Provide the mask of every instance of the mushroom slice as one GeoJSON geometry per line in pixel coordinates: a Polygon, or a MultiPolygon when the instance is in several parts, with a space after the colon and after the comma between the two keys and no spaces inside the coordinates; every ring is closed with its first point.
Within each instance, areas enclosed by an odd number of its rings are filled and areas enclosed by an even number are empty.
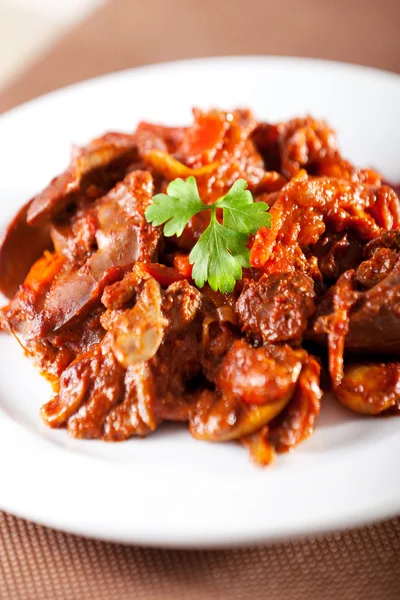
{"type": "Polygon", "coordinates": [[[308,356],[305,361],[292,398],[279,415],[267,425],[251,435],[241,438],[241,442],[247,447],[254,462],[263,465],[269,464],[274,460],[276,453],[287,452],[308,438],[313,432],[315,421],[320,411],[320,404],[322,393],[319,383],[320,379],[320,365],[314,357],[308,356]]]}
{"type": "Polygon", "coordinates": [[[264,346],[256,349],[243,340],[235,341],[223,360],[216,382],[217,391],[204,390],[200,395],[190,419],[190,432],[194,437],[211,441],[225,441],[239,438],[255,431],[270,421],[281,412],[292,396],[306,355],[303,350],[294,350],[288,346],[264,346]]]}
{"type": "Polygon", "coordinates": [[[205,390],[200,393],[196,403],[196,407],[189,418],[189,431],[194,438],[207,441],[220,442],[238,439],[255,431],[270,421],[283,410],[290,398],[289,392],[281,398],[263,405],[246,406],[236,398],[227,399],[215,391],[205,390]]]}
{"type": "Polygon", "coordinates": [[[396,362],[380,363],[367,362],[346,365],[342,382],[335,390],[335,394],[341,403],[352,410],[358,413],[370,415],[376,415],[395,406],[400,399],[400,363],[396,362]]]}
{"type": "Polygon", "coordinates": [[[144,282],[136,303],[133,308],[117,313],[108,326],[112,351],[121,365],[126,368],[136,363],[149,360],[155,355],[163,339],[164,330],[167,323],[161,311],[162,302],[161,289],[155,279],[149,277],[144,282]]]}

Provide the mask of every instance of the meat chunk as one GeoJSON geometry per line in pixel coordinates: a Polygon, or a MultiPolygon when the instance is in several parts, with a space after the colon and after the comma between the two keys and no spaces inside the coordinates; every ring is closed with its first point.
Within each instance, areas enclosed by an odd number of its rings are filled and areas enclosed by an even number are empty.
{"type": "Polygon", "coordinates": [[[394,251],[387,248],[371,247],[366,246],[366,254],[372,257],[361,263],[356,272],[352,269],[341,276],[335,285],[331,287],[318,306],[316,315],[306,336],[320,343],[325,343],[327,334],[330,373],[335,388],[340,384],[343,374],[343,351],[373,354],[383,354],[398,357],[400,353],[400,261],[394,251]]]}
{"type": "Polygon", "coordinates": [[[34,339],[42,339],[57,331],[75,319],[85,315],[98,302],[105,287],[122,278],[125,272],[138,260],[154,260],[160,233],[145,221],[144,212],[151,200],[153,189],[153,182],[150,173],[136,171],[131,173],[106,196],[96,203],[95,210],[98,225],[96,232],[97,249],[87,258],[82,266],[69,261],[62,255],[55,258],[47,279],[40,271],[41,283],[39,287],[44,291],[32,295],[30,282],[34,279],[35,269],[21,290],[10,305],[9,318],[11,330],[22,343],[34,339]],[[32,313],[32,321],[28,324],[19,318],[22,305],[32,313]],[[48,280],[48,286],[43,286],[43,279],[48,280]]]}
{"type": "Polygon", "coordinates": [[[55,253],[45,252],[41,258],[37,260],[31,268],[23,284],[8,306],[4,310],[4,317],[10,332],[13,333],[23,347],[29,352],[28,347],[28,343],[32,340],[31,331],[35,326],[40,317],[43,304],[52,284],[56,278],[61,272],[64,266],[64,257],[60,257],[55,253]]]}
{"type": "Polygon", "coordinates": [[[203,323],[203,332],[202,345],[201,364],[204,376],[211,382],[215,383],[219,373],[221,364],[227,353],[238,336],[238,332],[229,322],[216,319],[210,320],[213,317],[206,317],[203,323]]]}
{"type": "MultiPolygon", "coordinates": [[[[102,422],[102,428],[99,437],[103,437],[106,441],[122,441],[127,439],[132,436],[144,436],[155,430],[159,422],[156,417],[152,408],[156,394],[154,381],[154,377],[148,364],[144,362],[140,362],[129,367],[124,374],[124,393],[118,403],[112,406],[102,422]]],[[[75,435],[75,431],[71,431],[72,435],[75,435]]]]}
{"type": "Polygon", "coordinates": [[[367,288],[371,288],[380,283],[393,269],[398,259],[396,253],[392,250],[388,248],[377,248],[369,259],[361,262],[356,270],[356,274],[355,277],[358,284],[362,287],[367,288]]]}
{"type": "Polygon", "coordinates": [[[194,437],[211,441],[224,441],[239,438],[258,429],[274,418],[289,401],[295,388],[306,353],[300,350],[293,350],[288,346],[276,346],[270,345],[255,349],[243,340],[237,340],[233,345],[222,362],[216,382],[216,391],[206,390],[200,393],[190,416],[190,432],[194,437]]]}
{"type": "Polygon", "coordinates": [[[74,437],[96,438],[103,437],[108,440],[122,440],[134,435],[145,435],[156,428],[163,419],[188,420],[191,404],[185,401],[186,383],[198,374],[200,369],[201,333],[201,294],[185,281],[175,283],[162,293],[158,283],[148,275],[137,285],[138,297],[134,308],[111,310],[101,318],[107,332],[101,343],[95,346],[72,362],[62,375],[59,389],[54,396],[42,409],[42,417],[52,428],[66,424],[69,431],[74,437]],[[149,311],[146,320],[141,320],[142,309],[154,302],[154,310],[149,311]],[[131,345],[124,339],[131,334],[131,345]],[[122,346],[118,335],[123,334],[122,346]],[[131,314],[137,308],[137,313],[131,314]]]}
{"type": "Polygon", "coordinates": [[[163,125],[150,123],[143,121],[138,124],[135,135],[137,141],[139,156],[144,157],[149,151],[156,150],[165,153],[169,153],[173,154],[177,152],[178,147],[182,144],[186,134],[187,128],[183,127],[168,127],[163,125]]]}
{"type": "Polygon", "coordinates": [[[42,417],[52,427],[57,427],[68,421],[68,428],[75,437],[82,437],[93,438],[101,436],[104,419],[112,407],[120,398],[123,388],[123,370],[119,365],[112,353],[108,352],[107,345],[103,344],[97,346],[92,350],[76,359],[63,373],[60,379],[60,390],[42,409],[42,417]]]}
{"type": "Polygon", "coordinates": [[[366,245],[364,249],[365,260],[360,263],[356,271],[356,278],[358,283],[363,287],[370,288],[379,283],[392,271],[398,259],[398,255],[400,252],[400,231],[398,230],[384,232],[366,245]]]}
{"type": "Polygon", "coordinates": [[[0,241],[0,292],[4,294],[7,298],[12,298],[27,275],[33,262],[40,258],[45,250],[51,249],[51,239],[49,233],[49,228],[47,224],[40,227],[29,226],[26,221],[28,210],[31,202],[29,202],[19,210],[17,214],[8,226],[0,241]]]}
{"type": "Polygon", "coordinates": [[[375,188],[375,195],[376,199],[370,210],[370,213],[373,217],[378,225],[386,230],[391,230],[400,226],[400,204],[399,197],[391,187],[386,185],[380,185],[375,188]]]}
{"type": "Polygon", "coordinates": [[[281,160],[281,170],[284,175],[289,178],[294,176],[303,168],[310,169],[316,164],[329,160],[335,159],[339,157],[338,147],[334,131],[325,122],[316,120],[311,117],[293,119],[279,126],[279,145],[281,160]]]}
{"type": "MultiPolygon", "coordinates": [[[[365,243],[375,239],[381,232],[381,228],[372,215],[372,210],[378,199],[378,191],[370,186],[345,180],[320,177],[309,177],[303,170],[280,191],[276,200],[270,210],[272,221],[271,229],[261,228],[257,233],[251,249],[250,263],[254,267],[261,267],[266,270],[281,246],[298,249],[304,251],[318,242],[327,229],[333,233],[351,232],[356,238],[365,243]]],[[[388,208],[393,217],[393,228],[398,226],[396,214],[399,208],[397,204],[388,208]]]]}
{"type": "Polygon", "coordinates": [[[219,292],[215,292],[207,286],[202,291],[205,317],[202,326],[202,347],[201,362],[203,373],[210,382],[215,383],[223,360],[230,349],[233,343],[239,336],[239,331],[237,327],[237,318],[234,309],[237,296],[234,294],[223,294],[219,292]]]}
{"type": "Polygon", "coordinates": [[[254,348],[245,341],[241,340],[235,342],[223,361],[216,383],[217,387],[224,397],[239,397],[244,403],[260,405],[275,401],[281,398],[289,396],[298,378],[302,364],[302,351],[293,351],[287,346],[277,346],[273,345],[254,348]]]}
{"type": "Polygon", "coordinates": [[[381,353],[398,357],[400,353],[400,312],[399,308],[400,294],[400,233],[397,229],[393,231],[384,232],[366,245],[365,250],[366,260],[359,265],[355,277],[362,291],[352,309],[350,315],[349,331],[346,340],[346,349],[351,351],[371,353],[381,353]]]}
{"type": "Polygon", "coordinates": [[[85,192],[88,188],[99,180],[103,185],[99,189],[106,193],[124,174],[126,167],[136,155],[136,139],[133,135],[117,133],[108,133],[102,137],[94,140],[84,148],[74,148],[71,165],[61,174],[53,179],[47,187],[39,194],[35,198],[28,208],[27,215],[27,224],[34,225],[45,222],[59,213],[81,192],[85,192]],[[117,161],[122,162],[118,166],[117,161]]]}
{"type": "MultiPolygon", "coordinates": [[[[186,282],[179,282],[170,286],[163,296],[162,309],[166,324],[162,341],[158,350],[150,360],[136,363],[129,367],[128,372],[134,370],[135,394],[141,401],[140,414],[147,415],[144,420],[152,430],[163,420],[172,420],[187,421],[190,407],[186,399],[186,384],[200,372],[201,307],[201,294],[186,282]]],[[[105,422],[105,434],[107,439],[121,439],[121,431],[118,424],[121,419],[126,419],[130,412],[130,400],[126,401],[111,411],[105,422]]],[[[125,431],[131,435],[135,435],[136,431],[132,428],[125,431]]]]}
{"type": "Polygon", "coordinates": [[[365,254],[366,258],[371,258],[374,252],[377,248],[385,248],[390,249],[396,252],[400,252],[400,229],[394,229],[396,230],[385,231],[381,232],[377,237],[369,242],[365,247],[365,254]]]}
{"type": "Polygon", "coordinates": [[[313,279],[299,272],[261,276],[260,281],[251,281],[246,284],[236,304],[236,311],[242,331],[259,343],[286,342],[296,345],[301,343],[303,334],[308,324],[308,320],[315,310],[314,300],[315,296],[313,279]]]}
{"type": "Polygon", "coordinates": [[[323,344],[327,342],[328,347],[329,365],[329,371],[334,388],[339,385],[343,377],[344,359],[344,351],[350,326],[350,318],[351,311],[359,296],[355,284],[355,272],[351,270],[346,272],[340,277],[335,285],[331,287],[323,298],[318,307],[314,318],[307,333],[307,337],[313,340],[323,344]]]}
{"type": "Polygon", "coordinates": [[[25,282],[23,287],[9,306],[4,309],[4,327],[8,327],[17,338],[26,352],[32,359],[37,367],[51,379],[60,376],[62,372],[77,355],[85,352],[101,341],[105,332],[100,323],[101,307],[95,307],[77,323],[70,324],[61,332],[56,332],[45,338],[38,339],[30,337],[30,329],[34,324],[37,317],[37,307],[41,305],[55,276],[59,271],[63,263],[57,256],[47,253],[34,265],[25,282]]]}
{"type": "Polygon", "coordinates": [[[252,133],[251,138],[256,148],[263,158],[266,169],[276,171],[280,171],[280,167],[281,161],[279,144],[280,128],[279,124],[274,124],[262,122],[258,124],[252,133]]]}
{"type": "Polygon", "coordinates": [[[328,284],[335,283],[337,280],[345,271],[357,268],[363,258],[363,254],[364,244],[355,236],[350,233],[332,232],[326,232],[318,241],[318,242],[310,247],[311,252],[318,258],[318,266],[323,278],[324,282],[328,284]]]}
{"type": "Polygon", "coordinates": [[[387,355],[400,356],[400,261],[397,261],[391,272],[378,283],[360,295],[357,301],[352,308],[350,316],[349,330],[346,339],[346,349],[359,352],[376,353],[383,353],[387,355]]]}

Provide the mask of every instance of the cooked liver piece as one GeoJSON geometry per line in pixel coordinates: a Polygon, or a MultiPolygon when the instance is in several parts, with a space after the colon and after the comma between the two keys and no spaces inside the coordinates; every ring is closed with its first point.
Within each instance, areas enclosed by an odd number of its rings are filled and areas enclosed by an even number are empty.
{"type": "Polygon", "coordinates": [[[236,310],[241,328],[249,337],[259,343],[275,342],[286,342],[296,345],[301,343],[303,334],[308,324],[308,320],[315,310],[314,299],[315,301],[314,283],[310,277],[298,272],[269,275],[263,275],[259,281],[251,281],[247,283],[236,304],[236,310]]]}

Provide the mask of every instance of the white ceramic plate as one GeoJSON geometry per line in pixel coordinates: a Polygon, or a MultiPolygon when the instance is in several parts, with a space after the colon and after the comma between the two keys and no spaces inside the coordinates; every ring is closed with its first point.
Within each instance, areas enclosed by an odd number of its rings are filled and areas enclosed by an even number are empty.
{"type": "MultiPolygon", "coordinates": [[[[14,340],[0,335],[0,508],[52,527],[99,538],[142,544],[185,547],[212,546],[267,541],[341,528],[400,513],[400,419],[374,419],[355,416],[327,397],[314,435],[292,454],[279,456],[275,465],[264,470],[251,465],[246,450],[235,444],[211,444],[192,440],[184,426],[164,426],[150,437],[117,444],[69,439],[64,431],[53,431],[43,426],[37,411],[50,395],[48,385],[31,366],[14,340]]],[[[338,132],[343,153],[359,165],[378,167],[389,179],[400,181],[400,76],[349,65],[299,59],[251,57],[178,62],[113,74],[58,91],[14,110],[0,118],[0,218],[2,227],[21,204],[67,165],[71,143],[83,143],[107,130],[132,130],[140,119],[178,125],[190,121],[190,106],[231,108],[250,106],[259,118],[273,121],[307,113],[328,118],[338,132]]]]}

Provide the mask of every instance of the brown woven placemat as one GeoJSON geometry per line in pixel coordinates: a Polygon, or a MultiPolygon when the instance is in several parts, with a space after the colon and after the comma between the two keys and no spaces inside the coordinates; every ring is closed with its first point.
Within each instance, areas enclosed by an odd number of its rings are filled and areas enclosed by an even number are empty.
{"type": "Polygon", "coordinates": [[[0,512],[0,599],[6,600],[125,599],[150,600],[349,600],[398,600],[400,596],[400,518],[372,526],[307,540],[243,549],[211,551],[177,551],[131,547],[90,540],[54,531],[0,512]]]}
{"type": "MultiPolygon", "coordinates": [[[[54,531],[0,512],[0,600],[93,599],[190,600],[400,600],[400,519],[332,535],[256,548],[218,551],[172,551],[129,547],[94,541],[54,531]]],[[[102,7],[58,42],[20,77],[0,94],[0,112],[35,96],[67,84],[113,70],[154,62],[179,58],[225,54],[284,54],[345,60],[400,72],[400,45],[399,40],[400,0],[337,0],[331,3],[320,0],[245,0],[167,0],[113,0],[102,7]]]]}

